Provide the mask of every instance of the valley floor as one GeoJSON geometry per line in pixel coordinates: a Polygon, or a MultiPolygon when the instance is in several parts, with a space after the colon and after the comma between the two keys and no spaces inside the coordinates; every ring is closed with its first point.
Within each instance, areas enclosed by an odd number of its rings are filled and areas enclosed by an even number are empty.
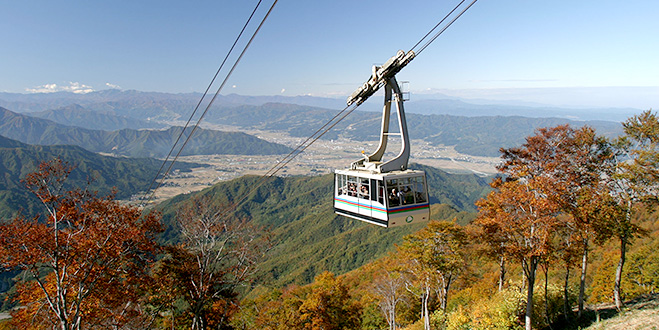
{"type": "MultiPolygon", "coordinates": [[[[276,163],[286,155],[268,156],[224,155],[198,155],[194,156],[179,157],[178,161],[198,163],[208,165],[189,172],[181,173],[173,173],[157,191],[154,199],[156,203],[176,195],[189,193],[209,187],[219,182],[233,179],[247,174],[262,175],[272,168],[276,163]]],[[[375,151],[379,141],[371,141],[363,142],[344,139],[332,140],[324,140],[320,139],[292,161],[276,175],[282,176],[301,175],[317,175],[332,173],[334,169],[347,168],[351,162],[360,159],[363,150],[367,153],[375,151]]],[[[479,157],[461,154],[455,151],[453,147],[442,147],[432,146],[423,140],[412,141],[412,151],[410,163],[417,163],[439,168],[450,173],[472,173],[482,176],[495,174],[499,158],[491,157],[479,157]]],[[[292,137],[283,132],[249,131],[241,131],[266,140],[295,148],[306,138],[292,137]]],[[[397,153],[400,147],[393,141],[386,150],[393,150],[397,153]]],[[[211,127],[223,130],[237,130],[235,127],[211,127]]],[[[393,152],[385,156],[394,157],[393,152]]]]}

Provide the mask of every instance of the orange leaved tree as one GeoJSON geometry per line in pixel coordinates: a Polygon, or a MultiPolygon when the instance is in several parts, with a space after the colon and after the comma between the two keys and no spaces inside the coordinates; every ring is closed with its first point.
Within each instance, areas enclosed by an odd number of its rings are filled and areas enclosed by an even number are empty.
{"type": "Polygon", "coordinates": [[[496,190],[492,192],[484,199],[478,201],[479,215],[474,223],[482,228],[482,237],[508,259],[516,260],[521,262],[528,283],[527,292],[527,303],[525,321],[527,330],[532,329],[533,301],[533,292],[537,269],[540,262],[548,257],[554,248],[552,244],[561,225],[557,218],[559,206],[546,196],[540,188],[546,186],[547,182],[541,176],[533,179],[509,181],[495,180],[492,185],[496,190]]]}
{"type": "Polygon", "coordinates": [[[464,253],[464,249],[467,245],[467,236],[462,227],[453,222],[443,221],[431,221],[425,228],[414,234],[406,236],[403,243],[398,250],[404,261],[405,271],[410,275],[411,285],[421,298],[422,308],[422,317],[424,324],[424,329],[430,329],[430,318],[429,304],[431,293],[436,292],[442,310],[446,310],[449,291],[451,285],[465,268],[466,264],[464,253]]]}
{"type": "Polygon", "coordinates": [[[41,164],[37,171],[26,176],[24,180],[25,185],[43,204],[45,211],[44,216],[27,219],[20,216],[5,224],[0,224],[0,267],[23,270],[27,277],[19,286],[17,300],[21,307],[12,311],[13,321],[18,328],[44,328],[74,329],[87,328],[144,328],[151,320],[140,304],[141,291],[156,248],[154,236],[160,229],[158,217],[152,213],[144,217],[139,209],[117,203],[112,196],[98,197],[95,193],[79,189],[68,191],[62,188],[73,167],[58,159],[41,164]]]}
{"type": "MultiPolygon", "coordinates": [[[[523,146],[502,150],[503,163],[498,168],[503,174],[516,179],[526,179],[543,178],[544,184],[538,187],[546,197],[555,202],[568,217],[563,217],[565,231],[563,235],[559,254],[566,264],[566,284],[568,279],[570,266],[577,260],[576,252],[581,250],[581,272],[579,298],[579,316],[582,311],[588,258],[589,242],[594,239],[601,242],[609,237],[611,232],[603,229],[607,227],[601,223],[610,217],[603,212],[601,201],[608,197],[608,191],[602,179],[609,170],[614,153],[612,146],[604,137],[598,136],[592,128],[585,126],[575,129],[567,125],[538,129],[535,135],[527,137],[523,146]]],[[[566,293],[565,300],[566,305],[568,300],[566,293]]]]}

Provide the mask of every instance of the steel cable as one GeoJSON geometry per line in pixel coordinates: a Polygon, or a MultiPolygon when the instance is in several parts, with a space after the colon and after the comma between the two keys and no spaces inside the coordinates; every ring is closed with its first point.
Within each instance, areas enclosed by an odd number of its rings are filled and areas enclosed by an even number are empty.
{"type": "MultiPolygon", "coordinates": [[[[156,190],[161,186],[185,147],[219,94],[242,58],[276,5],[279,0],[275,0],[265,15],[238,57],[218,89],[209,103],[196,123],[167,169],[162,178],[147,200],[146,203],[154,197],[156,190]]],[[[174,149],[180,138],[184,134],[187,127],[202,101],[215,80],[218,74],[223,67],[238,41],[257,10],[262,0],[259,1],[231,48],[212,80],[187,123],[171,150],[167,158],[163,163],[161,170],[174,149]]],[[[142,207],[145,203],[142,200],[142,207]]],[[[160,169],[156,177],[160,174],[160,169]]],[[[148,189],[145,195],[148,194],[148,189]]]]}

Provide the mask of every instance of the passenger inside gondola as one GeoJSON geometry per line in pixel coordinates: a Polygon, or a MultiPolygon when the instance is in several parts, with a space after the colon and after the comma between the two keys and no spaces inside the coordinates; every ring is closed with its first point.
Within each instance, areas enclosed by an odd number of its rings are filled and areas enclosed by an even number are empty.
{"type": "Polygon", "coordinates": [[[368,199],[369,198],[369,194],[368,187],[364,185],[360,185],[360,198],[368,199]]]}
{"type": "Polygon", "coordinates": [[[389,206],[397,206],[401,203],[400,202],[399,196],[396,189],[392,189],[391,193],[389,195],[389,206]]]}
{"type": "Polygon", "coordinates": [[[402,196],[401,200],[403,201],[403,204],[413,204],[414,202],[414,195],[413,195],[409,186],[405,186],[402,190],[402,196]]]}

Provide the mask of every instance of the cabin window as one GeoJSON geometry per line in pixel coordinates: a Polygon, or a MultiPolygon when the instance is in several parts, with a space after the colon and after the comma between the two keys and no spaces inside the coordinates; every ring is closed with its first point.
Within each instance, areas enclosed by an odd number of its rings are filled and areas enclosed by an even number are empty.
{"type": "Polygon", "coordinates": [[[418,177],[391,179],[386,180],[386,189],[389,205],[391,207],[402,205],[421,203],[425,203],[427,200],[423,176],[418,177]]]}
{"type": "Polygon", "coordinates": [[[412,187],[413,187],[413,191],[415,196],[416,203],[422,203],[427,202],[426,193],[423,177],[415,177],[414,180],[412,187]]]}
{"type": "Polygon", "coordinates": [[[369,179],[367,178],[359,178],[359,183],[357,187],[357,194],[359,198],[366,199],[370,199],[370,188],[369,179]]]}
{"type": "MultiPolygon", "coordinates": [[[[356,197],[377,202],[384,205],[386,200],[391,194],[392,189],[396,189],[398,192],[398,180],[387,180],[386,186],[384,181],[375,179],[363,178],[341,174],[336,174],[335,176],[336,192],[337,196],[345,196],[356,197]]],[[[394,201],[389,198],[389,205],[394,206],[401,205],[398,200],[394,201]]]]}
{"type": "Polygon", "coordinates": [[[336,184],[338,188],[337,194],[340,195],[351,195],[351,186],[352,186],[349,180],[349,177],[345,175],[337,174],[336,177],[336,184]]]}
{"type": "Polygon", "coordinates": [[[398,206],[400,205],[400,202],[398,186],[398,180],[396,179],[389,179],[387,180],[386,181],[386,191],[388,198],[389,207],[398,206]]]}
{"type": "Polygon", "coordinates": [[[337,195],[344,195],[352,197],[357,197],[365,199],[371,199],[371,187],[370,180],[366,178],[362,178],[353,176],[338,174],[336,176],[337,195]]]}

